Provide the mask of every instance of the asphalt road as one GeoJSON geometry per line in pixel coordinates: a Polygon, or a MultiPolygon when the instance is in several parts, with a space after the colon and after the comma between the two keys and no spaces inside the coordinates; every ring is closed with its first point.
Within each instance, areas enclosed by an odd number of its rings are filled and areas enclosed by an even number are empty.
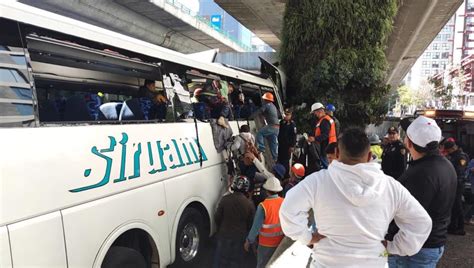
{"type": "Polygon", "coordinates": [[[466,225],[465,229],[467,233],[465,236],[461,236],[449,235],[447,244],[445,247],[445,253],[439,263],[438,268],[442,267],[451,268],[451,267],[460,268],[474,268],[474,226],[470,226],[466,225]]]}
{"type": "MultiPolygon", "coordinates": [[[[466,225],[465,229],[467,233],[465,236],[461,236],[449,235],[447,244],[445,248],[445,252],[437,268],[474,268],[474,226],[466,225]]],[[[197,268],[211,268],[212,266],[213,255],[215,247],[214,241],[211,240],[207,247],[202,261],[197,268]]],[[[256,257],[252,254],[247,254],[244,259],[244,264],[243,268],[252,268],[256,267],[256,257]]],[[[300,255],[306,257],[305,253],[300,255]]]]}

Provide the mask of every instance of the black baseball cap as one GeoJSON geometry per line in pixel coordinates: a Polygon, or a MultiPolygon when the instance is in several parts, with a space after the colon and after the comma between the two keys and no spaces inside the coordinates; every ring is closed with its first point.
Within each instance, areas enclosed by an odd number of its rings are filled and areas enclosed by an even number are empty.
{"type": "Polygon", "coordinates": [[[456,145],[457,144],[453,141],[447,141],[445,142],[444,143],[444,148],[446,149],[450,149],[455,147],[456,145]]]}
{"type": "Polygon", "coordinates": [[[414,117],[407,117],[405,118],[400,121],[400,125],[402,129],[406,132],[409,126],[415,119],[414,117]]]}

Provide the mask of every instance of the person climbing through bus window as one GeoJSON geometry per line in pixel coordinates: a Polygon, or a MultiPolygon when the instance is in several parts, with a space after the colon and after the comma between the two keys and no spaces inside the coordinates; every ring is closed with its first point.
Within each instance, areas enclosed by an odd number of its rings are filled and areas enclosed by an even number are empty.
{"type": "Polygon", "coordinates": [[[218,119],[221,117],[231,120],[232,119],[232,115],[228,98],[228,89],[227,84],[224,80],[222,83],[218,80],[213,80],[210,84],[205,85],[206,91],[204,92],[212,92],[212,95],[209,94],[208,103],[210,110],[210,114],[211,118],[218,119]]]}
{"type": "Polygon", "coordinates": [[[229,83],[228,86],[228,95],[229,103],[231,107],[233,114],[234,118],[237,119],[242,118],[241,115],[241,110],[242,108],[245,103],[245,99],[244,95],[240,89],[233,83],[229,83]]]}
{"type": "Polygon", "coordinates": [[[259,157],[257,150],[255,146],[255,139],[250,131],[250,127],[247,125],[242,125],[239,131],[239,135],[235,136],[231,146],[231,150],[237,159],[238,165],[241,175],[245,176],[249,179],[250,185],[250,190],[248,191],[253,191],[255,184],[254,179],[257,168],[254,163],[256,157],[257,161],[259,157]]]}
{"type": "Polygon", "coordinates": [[[257,133],[257,142],[258,150],[263,153],[265,152],[265,138],[268,140],[272,157],[275,162],[278,156],[278,142],[279,126],[278,111],[274,103],[274,98],[272,93],[268,92],[262,95],[263,102],[262,107],[252,114],[251,118],[255,118],[257,116],[263,115],[266,122],[266,125],[260,129],[257,133]]]}

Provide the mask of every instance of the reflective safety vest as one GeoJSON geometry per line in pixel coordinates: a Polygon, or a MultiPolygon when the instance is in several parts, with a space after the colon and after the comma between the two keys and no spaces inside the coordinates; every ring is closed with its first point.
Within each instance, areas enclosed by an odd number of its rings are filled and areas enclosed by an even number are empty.
{"type": "Polygon", "coordinates": [[[260,204],[264,210],[265,214],[265,218],[262,226],[259,232],[259,245],[270,247],[277,247],[280,243],[284,236],[280,223],[279,216],[279,211],[281,206],[284,199],[280,197],[275,198],[266,199],[260,204]]]}
{"type": "Polygon", "coordinates": [[[321,135],[320,125],[323,120],[327,120],[330,124],[329,136],[328,140],[328,144],[332,143],[337,142],[337,138],[335,122],[329,115],[326,115],[319,119],[319,120],[316,126],[315,135],[315,137],[317,137],[321,135]]]}

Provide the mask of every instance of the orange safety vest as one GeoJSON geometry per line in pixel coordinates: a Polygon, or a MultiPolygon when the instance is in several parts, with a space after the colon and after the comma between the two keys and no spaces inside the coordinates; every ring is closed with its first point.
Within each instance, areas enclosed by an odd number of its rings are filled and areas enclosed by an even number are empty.
{"type": "Polygon", "coordinates": [[[320,125],[323,120],[328,120],[328,121],[330,124],[330,129],[329,133],[328,144],[332,143],[337,142],[337,139],[335,121],[328,115],[326,115],[319,119],[319,120],[316,126],[315,135],[315,137],[317,137],[321,135],[320,125]]]}
{"type": "Polygon", "coordinates": [[[264,210],[265,214],[265,218],[262,226],[259,233],[259,245],[270,247],[277,247],[280,243],[284,236],[280,223],[279,215],[279,211],[281,206],[284,199],[280,197],[275,198],[266,199],[260,204],[264,210]]]}

